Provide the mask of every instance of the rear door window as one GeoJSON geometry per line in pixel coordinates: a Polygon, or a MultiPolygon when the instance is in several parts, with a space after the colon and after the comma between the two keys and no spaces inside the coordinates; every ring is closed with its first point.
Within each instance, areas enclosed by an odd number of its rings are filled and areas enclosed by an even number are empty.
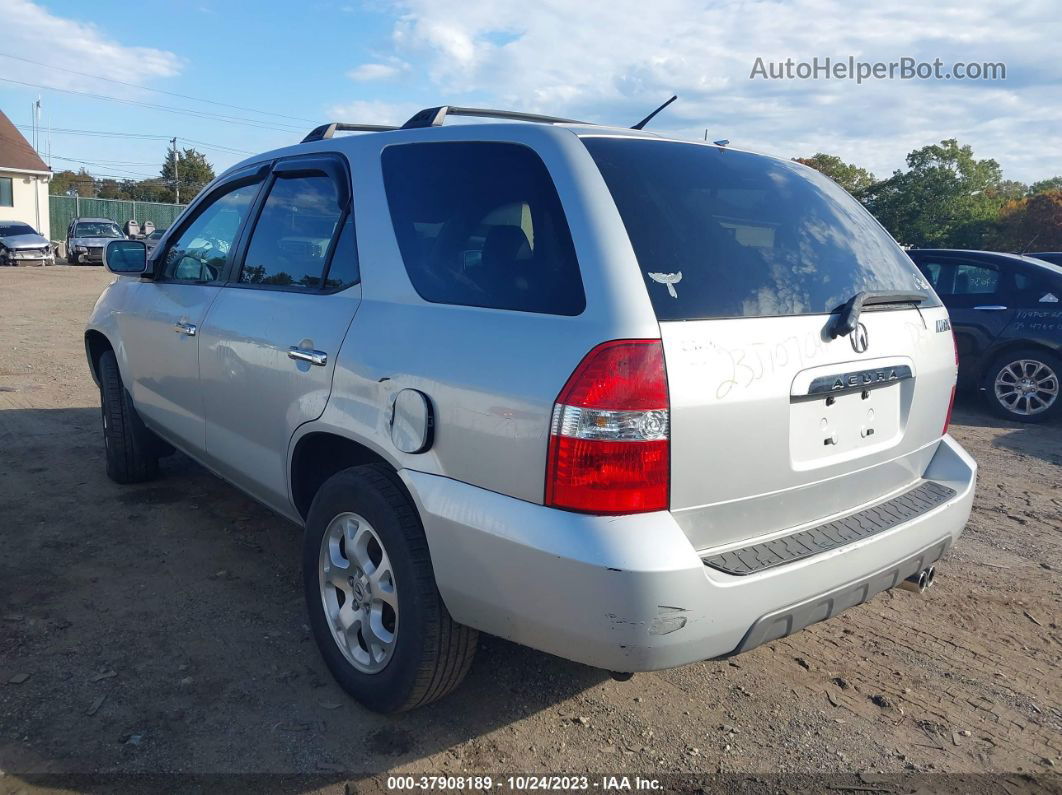
{"type": "Polygon", "coordinates": [[[938,303],[926,280],[903,251],[860,204],[829,179],[799,164],[734,150],[677,142],[587,136],[582,139],[602,174],[623,220],[659,320],[792,315],[830,313],[861,290],[881,290],[924,293],[923,306],[938,303]]]}
{"type": "Polygon", "coordinates": [[[585,296],[571,237],[556,189],[541,159],[529,148],[515,144],[484,142],[442,142],[391,146],[384,150],[382,161],[387,197],[395,233],[408,275],[419,296],[431,302],[563,315],[578,315],[585,306],[585,296]]]}

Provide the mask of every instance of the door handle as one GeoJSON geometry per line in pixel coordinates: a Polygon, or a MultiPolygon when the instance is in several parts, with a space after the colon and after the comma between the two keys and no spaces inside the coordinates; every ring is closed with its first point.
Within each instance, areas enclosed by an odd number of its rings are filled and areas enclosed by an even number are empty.
{"type": "Polygon", "coordinates": [[[197,332],[197,327],[195,324],[184,322],[179,322],[175,324],[174,329],[176,333],[184,334],[188,336],[196,336],[197,332]]]}
{"type": "Polygon", "coordinates": [[[302,348],[295,346],[291,346],[288,351],[288,356],[290,359],[309,362],[311,365],[322,366],[326,366],[328,356],[326,352],[315,350],[302,348]]]}
{"type": "Polygon", "coordinates": [[[979,305],[974,307],[975,310],[988,311],[1004,311],[1009,307],[1002,305],[979,305]]]}

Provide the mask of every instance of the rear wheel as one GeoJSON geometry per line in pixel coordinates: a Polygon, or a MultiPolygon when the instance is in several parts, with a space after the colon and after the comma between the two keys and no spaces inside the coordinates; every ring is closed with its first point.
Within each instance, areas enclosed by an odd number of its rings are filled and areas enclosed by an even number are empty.
{"type": "Polygon", "coordinates": [[[366,707],[379,712],[400,712],[435,701],[456,688],[468,671],[475,651],[478,633],[453,621],[437,590],[425,536],[417,513],[395,472],[384,466],[374,464],[347,469],[331,477],[319,490],[310,509],[304,544],[304,587],[311,627],[323,658],[339,684],[366,707]]]}
{"type": "Polygon", "coordinates": [[[1016,421],[1035,423],[1047,420],[1058,412],[1060,403],[1060,376],[1062,372],[1062,363],[1059,358],[1046,351],[1033,349],[1018,349],[997,358],[986,371],[983,386],[989,405],[999,416],[1016,421]]]}
{"type": "Polygon", "coordinates": [[[101,387],[101,410],[106,459],[106,470],[109,477],[116,482],[125,484],[148,481],[158,474],[158,459],[164,445],[142,422],[123,383],[114,352],[109,350],[101,355],[99,363],[99,376],[101,387]]]}

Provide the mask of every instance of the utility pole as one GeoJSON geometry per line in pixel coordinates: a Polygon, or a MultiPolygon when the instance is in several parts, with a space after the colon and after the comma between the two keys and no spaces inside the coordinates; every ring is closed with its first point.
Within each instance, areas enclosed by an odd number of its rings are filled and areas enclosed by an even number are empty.
{"type": "Polygon", "coordinates": [[[175,203],[180,204],[179,184],[178,161],[177,139],[175,137],[170,140],[173,148],[174,160],[174,172],[175,194],[175,203]]]}

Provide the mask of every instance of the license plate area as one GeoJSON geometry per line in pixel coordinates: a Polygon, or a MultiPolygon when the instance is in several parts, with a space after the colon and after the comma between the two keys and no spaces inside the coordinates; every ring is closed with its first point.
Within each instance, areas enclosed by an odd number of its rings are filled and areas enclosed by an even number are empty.
{"type": "Polygon", "coordinates": [[[855,372],[826,372],[808,371],[796,380],[790,404],[790,432],[789,447],[792,467],[796,470],[807,470],[868,456],[896,445],[903,437],[914,384],[913,373],[909,365],[893,363],[869,369],[861,369],[855,372]],[[823,386],[832,384],[833,388],[828,391],[823,386]]]}

